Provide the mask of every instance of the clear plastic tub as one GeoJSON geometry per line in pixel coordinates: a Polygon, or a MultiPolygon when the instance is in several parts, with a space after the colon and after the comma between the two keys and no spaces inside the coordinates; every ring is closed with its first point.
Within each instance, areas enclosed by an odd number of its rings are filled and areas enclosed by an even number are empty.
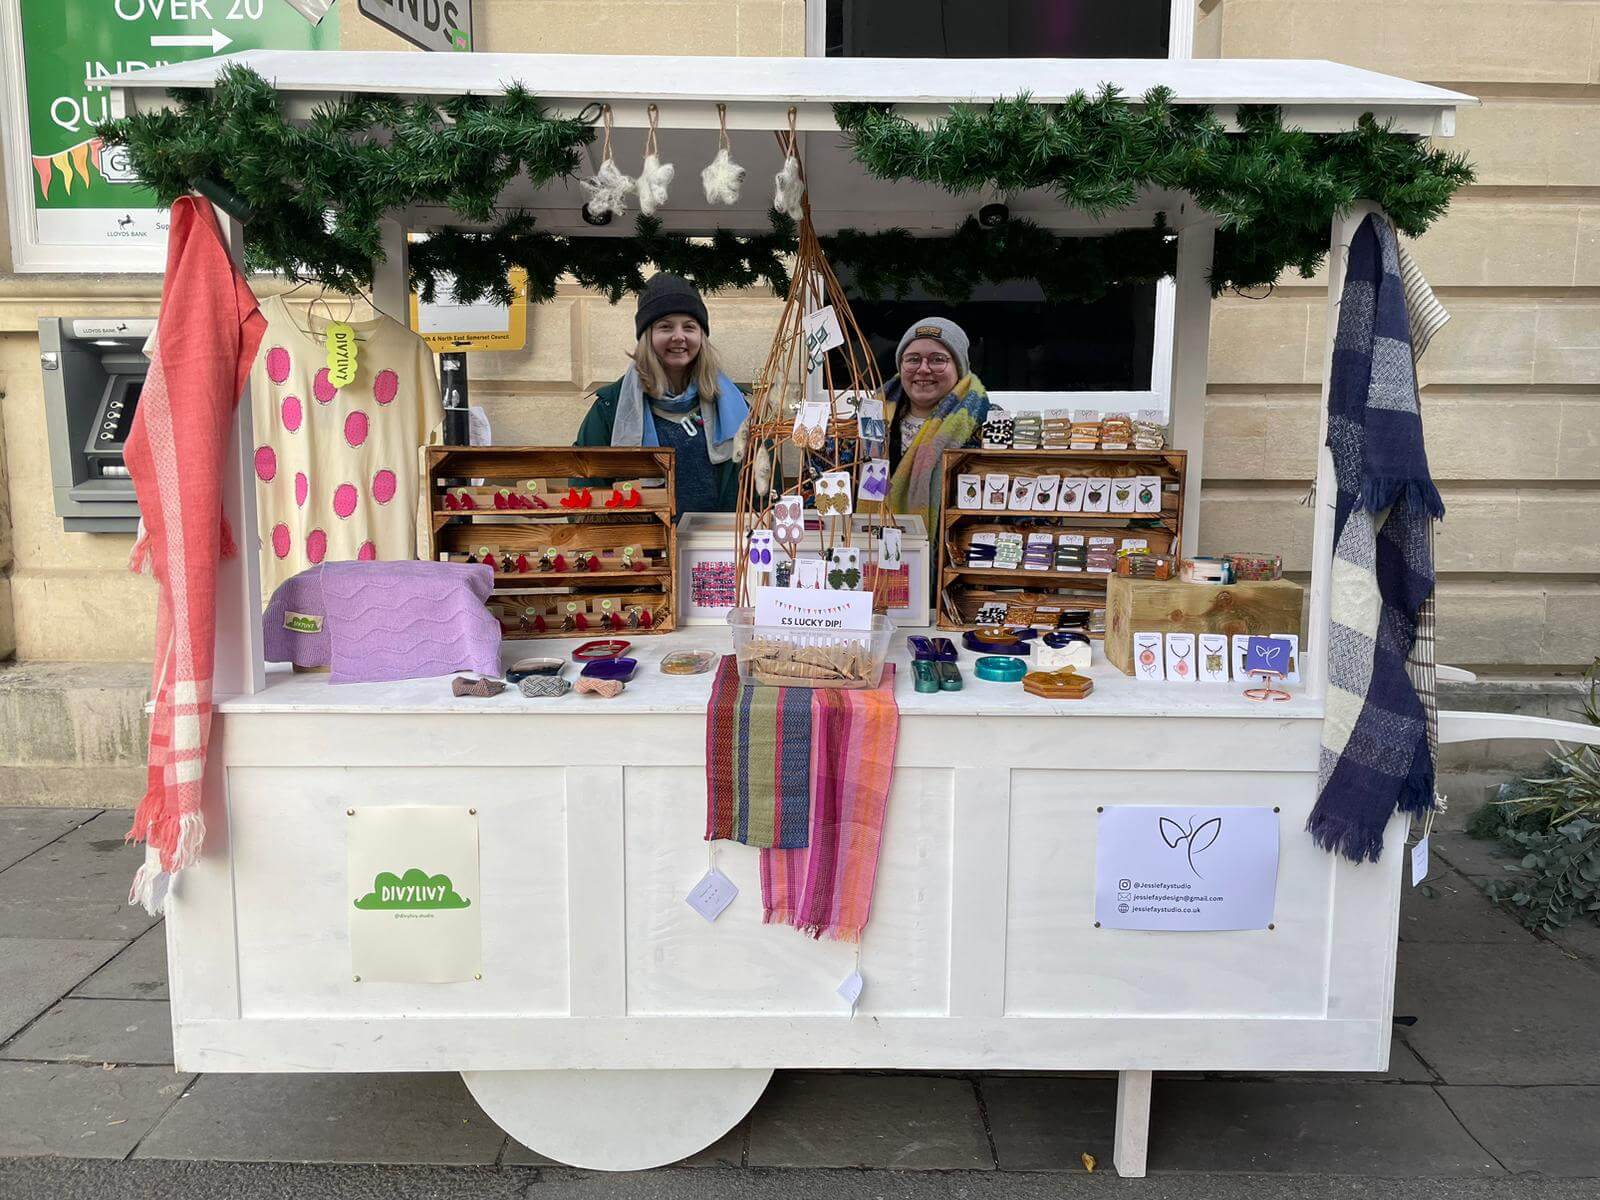
{"type": "Polygon", "coordinates": [[[770,685],[812,688],[875,688],[880,684],[884,664],[895,627],[890,617],[875,613],[871,631],[806,632],[801,634],[789,629],[754,626],[754,608],[733,608],[726,618],[733,632],[734,649],[741,681],[770,685]]]}

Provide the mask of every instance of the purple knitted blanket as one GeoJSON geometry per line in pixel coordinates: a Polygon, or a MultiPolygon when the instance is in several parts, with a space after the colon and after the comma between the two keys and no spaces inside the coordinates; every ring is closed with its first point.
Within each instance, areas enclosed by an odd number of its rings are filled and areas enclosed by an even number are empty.
{"type": "Polygon", "coordinates": [[[301,666],[330,666],[332,683],[378,682],[437,676],[461,670],[499,676],[500,626],[484,606],[493,586],[492,569],[486,565],[416,561],[324,563],[300,573],[278,586],[263,616],[266,660],[289,661],[301,666]]]}

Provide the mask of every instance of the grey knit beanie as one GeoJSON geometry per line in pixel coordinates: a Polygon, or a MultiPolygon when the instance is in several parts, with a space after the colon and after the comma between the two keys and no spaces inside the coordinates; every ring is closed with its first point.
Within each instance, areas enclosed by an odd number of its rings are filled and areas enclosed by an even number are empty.
{"type": "Polygon", "coordinates": [[[930,338],[938,340],[949,350],[956,362],[959,377],[968,374],[970,343],[967,334],[954,321],[939,317],[930,317],[916,322],[905,332],[898,345],[895,356],[896,369],[910,343],[921,338],[930,338]]]}
{"type": "Polygon", "coordinates": [[[709,323],[706,305],[697,290],[687,281],[679,276],[661,271],[649,280],[640,296],[636,313],[636,337],[642,337],[645,331],[656,321],[675,314],[685,314],[694,317],[705,333],[709,334],[709,323]]]}

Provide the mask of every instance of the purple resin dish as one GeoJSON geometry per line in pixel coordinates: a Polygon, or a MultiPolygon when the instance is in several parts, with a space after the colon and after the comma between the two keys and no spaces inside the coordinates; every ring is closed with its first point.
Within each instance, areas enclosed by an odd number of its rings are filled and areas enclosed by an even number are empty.
{"type": "Polygon", "coordinates": [[[587,663],[582,670],[582,676],[605,680],[614,680],[625,683],[633,677],[637,668],[637,660],[633,658],[622,657],[618,658],[594,660],[587,663]]]}

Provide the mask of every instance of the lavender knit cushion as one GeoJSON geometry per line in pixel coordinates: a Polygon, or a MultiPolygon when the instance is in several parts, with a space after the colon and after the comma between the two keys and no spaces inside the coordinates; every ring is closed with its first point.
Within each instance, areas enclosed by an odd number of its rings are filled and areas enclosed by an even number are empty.
{"type": "Polygon", "coordinates": [[[492,676],[499,675],[500,626],[484,606],[493,585],[492,568],[482,564],[426,562],[351,562],[322,563],[286,581],[275,593],[264,617],[267,659],[304,665],[329,665],[332,683],[375,682],[430,677],[465,669],[492,676]],[[284,626],[290,612],[323,618],[321,633],[299,633],[284,626]]]}

